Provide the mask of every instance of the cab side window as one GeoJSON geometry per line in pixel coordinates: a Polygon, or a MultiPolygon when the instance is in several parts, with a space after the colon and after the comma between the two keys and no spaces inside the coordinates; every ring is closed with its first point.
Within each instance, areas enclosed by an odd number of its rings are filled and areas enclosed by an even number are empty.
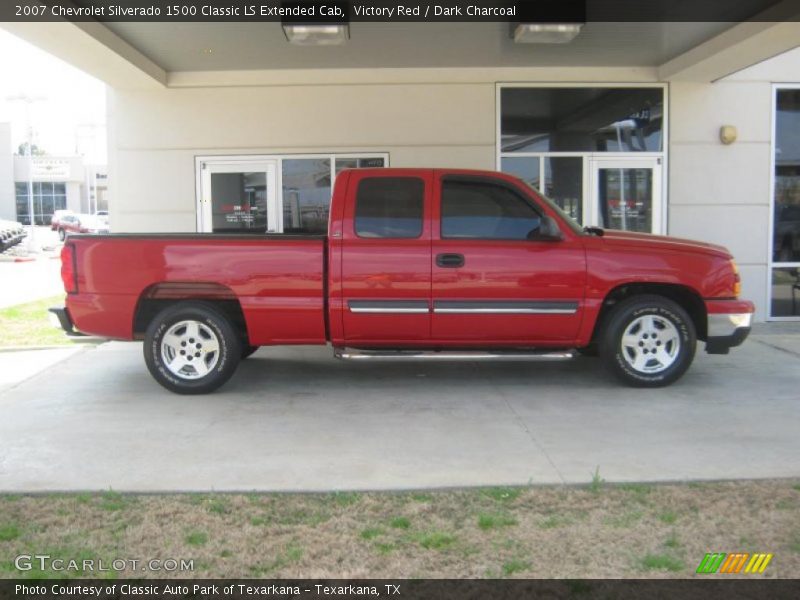
{"type": "Polygon", "coordinates": [[[358,237],[367,238],[418,238],[423,231],[424,183],[422,179],[410,177],[373,177],[362,179],[358,185],[355,210],[355,232],[358,237]]]}
{"type": "Polygon", "coordinates": [[[535,236],[541,224],[541,216],[533,206],[523,197],[507,187],[490,183],[469,181],[444,180],[441,198],[441,238],[474,239],[527,240],[535,236]]]}

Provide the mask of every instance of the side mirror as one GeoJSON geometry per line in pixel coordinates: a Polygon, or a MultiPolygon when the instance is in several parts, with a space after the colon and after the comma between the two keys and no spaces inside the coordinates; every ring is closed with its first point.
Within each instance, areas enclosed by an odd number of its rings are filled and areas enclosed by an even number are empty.
{"type": "Polygon", "coordinates": [[[549,216],[543,216],[541,219],[540,226],[529,235],[529,240],[548,241],[558,241],[563,240],[564,236],[555,220],[549,216]]]}

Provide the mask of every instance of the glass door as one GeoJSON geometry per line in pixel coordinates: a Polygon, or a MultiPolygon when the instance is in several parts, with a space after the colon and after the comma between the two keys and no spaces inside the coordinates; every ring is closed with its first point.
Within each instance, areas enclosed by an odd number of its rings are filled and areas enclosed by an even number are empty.
{"type": "Polygon", "coordinates": [[[276,175],[278,162],[270,159],[250,162],[219,162],[202,164],[202,192],[200,200],[200,231],[215,233],[247,233],[262,234],[266,232],[279,232],[282,216],[278,206],[276,175]]]}
{"type": "Polygon", "coordinates": [[[598,158],[589,160],[590,172],[590,199],[588,224],[610,229],[647,233],[663,233],[662,178],[662,162],[660,158],[598,158]]]}

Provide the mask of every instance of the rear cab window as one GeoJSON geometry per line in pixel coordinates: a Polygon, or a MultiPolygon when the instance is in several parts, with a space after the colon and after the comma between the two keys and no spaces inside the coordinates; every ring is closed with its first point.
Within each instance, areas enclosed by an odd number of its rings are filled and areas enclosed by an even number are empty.
{"type": "Polygon", "coordinates": [[[361,180],[357,188],[354,225],[356,235],[361,238],[382,238],[411,239],[420,237],[423,230],[424,198],[424,181],[419,177],[369,177],[361,180]]]}

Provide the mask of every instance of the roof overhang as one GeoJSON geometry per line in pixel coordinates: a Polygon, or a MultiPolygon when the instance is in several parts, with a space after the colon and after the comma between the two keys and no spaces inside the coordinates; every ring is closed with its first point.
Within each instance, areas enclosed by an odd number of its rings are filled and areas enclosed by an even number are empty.
{"type": "Polygon", "coordinates": [[[515,45],[508,35],[508,23],[354,23],[347,47],[299,47],[287,43],[279,23],[182,23],[178,29],[171,23],[34,22],[0,23],[3,28],[114,87],[124,89],[156,89],[166,87],[353,83],[447,81],[467,81],[482,73],[495,80],[533,79],[554,81],[619,80],[661,81],[690,80],[711,82],[800,46],[800,24],[786,12],[787,21],[777,21],[773,11],[766,20],[740,23],[588,23],[578,38],[564,45],[515,45]]]}

